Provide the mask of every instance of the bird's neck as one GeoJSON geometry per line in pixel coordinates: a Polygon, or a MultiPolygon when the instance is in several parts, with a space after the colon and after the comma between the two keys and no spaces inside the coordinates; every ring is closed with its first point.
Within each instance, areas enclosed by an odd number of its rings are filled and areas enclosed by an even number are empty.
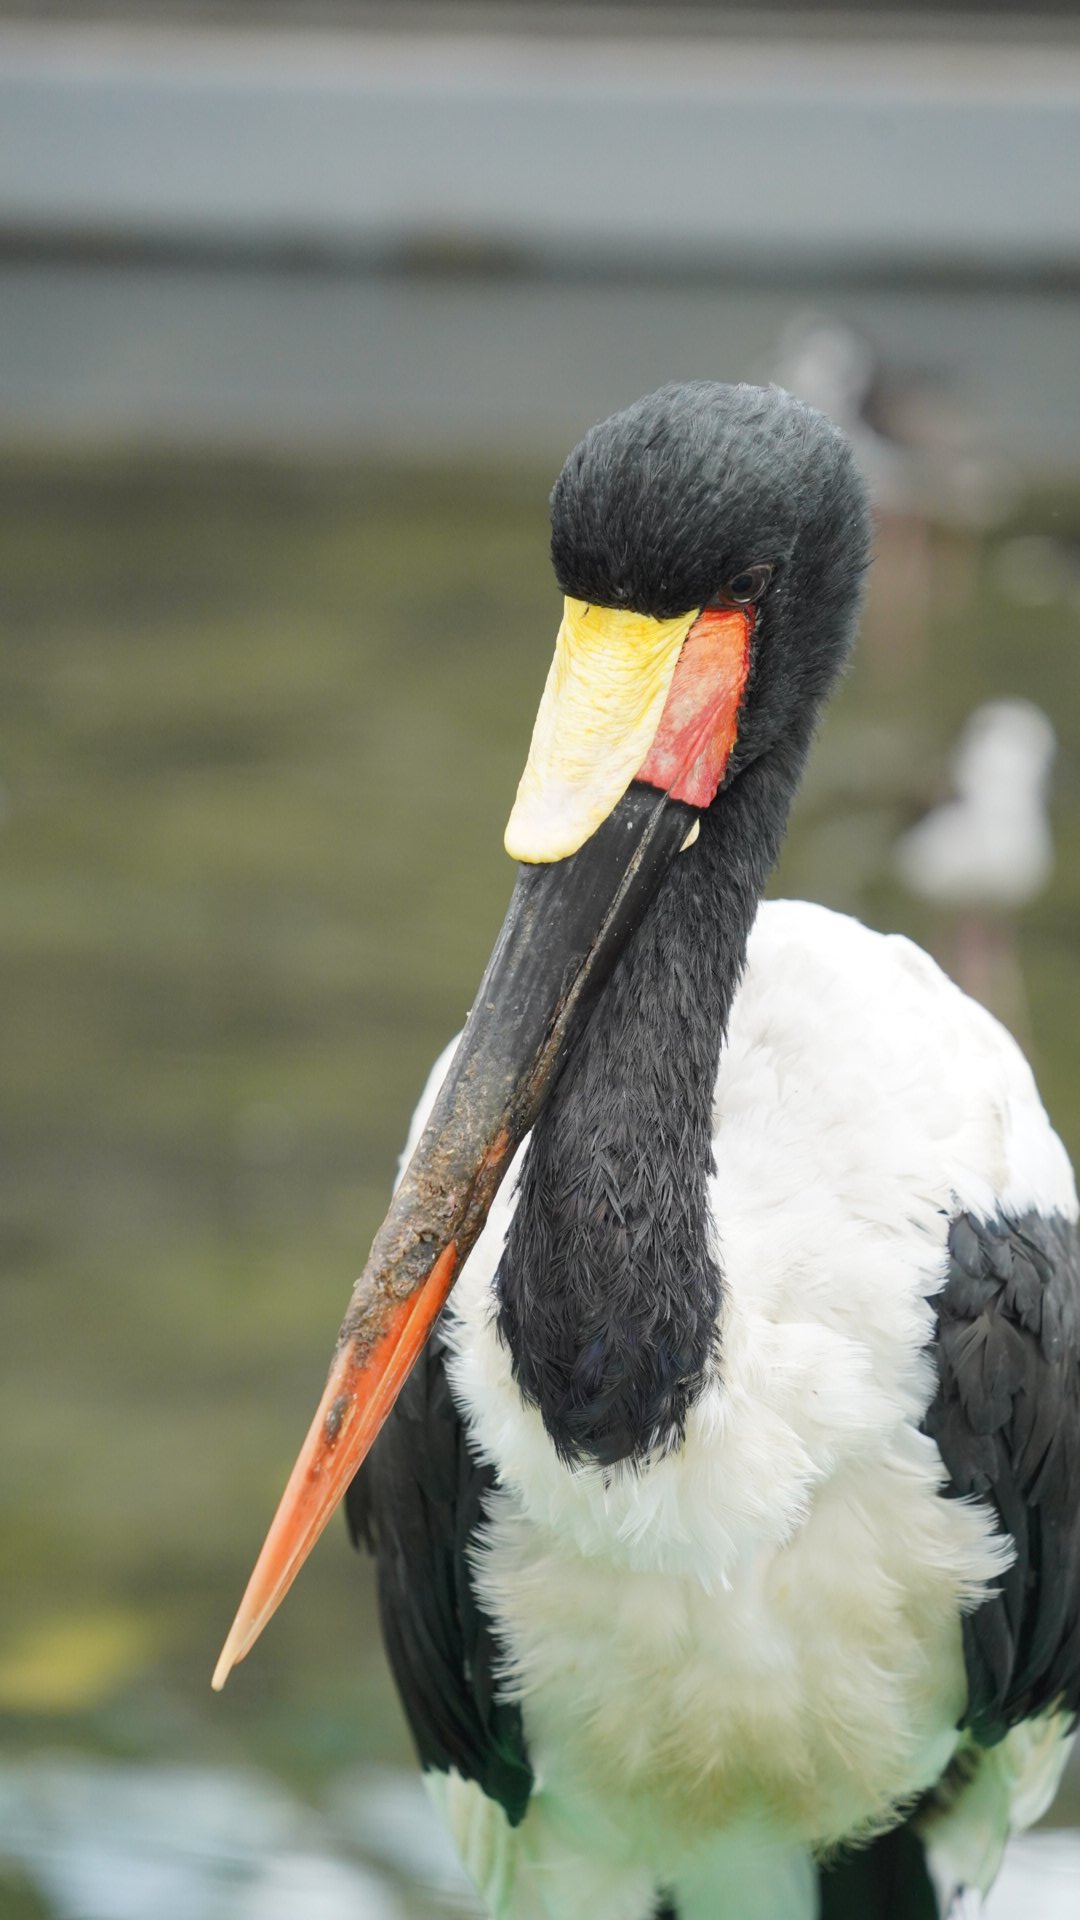
{"type": "Polygon", "coordinates": [[[699,842],[677,858],[645,920],[621,959],[576,1049],[533,1130],[498,1278],[500,1332],[510,1349],[518,1388],[539,1408],[549,1435],[563,1457],[609,1465],[680,1444],[689,1410],[715,1358],[722,1289],[722,1248],[714,1244],[706,1191],[712,1167],[713,1101],[720,1054],[755,915],[783,834],[798,767],[770,756],[748,766],[703,819],[699,842]]]}

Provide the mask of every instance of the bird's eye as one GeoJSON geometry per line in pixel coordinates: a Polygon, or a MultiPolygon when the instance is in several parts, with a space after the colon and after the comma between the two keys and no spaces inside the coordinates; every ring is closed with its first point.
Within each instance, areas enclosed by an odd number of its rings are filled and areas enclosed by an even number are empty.
{"type": "Polygon", "coordinates": [[[714,605],[746,606],[754,603],[762,596],[772,574],[772,566],[764,563],[745,569],[730,580],[717,596],[714,605]]]}

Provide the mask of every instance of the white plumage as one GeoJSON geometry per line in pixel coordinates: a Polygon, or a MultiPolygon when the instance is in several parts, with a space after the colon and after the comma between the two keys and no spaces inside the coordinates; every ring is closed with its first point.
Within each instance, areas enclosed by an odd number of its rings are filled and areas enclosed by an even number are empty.
{"type": "MultiPolygon", "coordinates": [[[[958,1614],[985,1592],[1009,1557],[987,1508],[944,1499],[938,1449],[917,1427],[932,1394],[930,1298],[942,1284],[950,1217],[1032,1209],[1077,1217],[1073,1175],[1016,1043],[914,946],[808,904],[772,903],[760,909],[717,1078],[711,1214],[726,1283],[719,1336],[723,1371],[692,1408],[685,1446],[641,1468],[566,1467],[516,1386],[493,1324],[493,1278],[514,1198],[508,1179],[453,1296],[454,1389],[479,1453],[498,1464],[500,1483],[476,1566],[479,1591],[498,1623],[523,1712],[538,1788],[516,1832],[478,1788],[450,1775],[434,1782],[465,1858],[495,1913],[519,1920],[640,1920],[658,1878],[673,1890],[681,1920],[714,1920],[721,1907],[745,1920],[798,1920],[815,1912],[811,1852],[881,1826],[939,1778],[957,1746],[966,1687],[958,1614]]],[[[1029,1824],[1052,1798],[1067,1751],[1059,1723],[1022,1725],[981,1761],[974,1781],[928,1837],[939,1885],[990,1884],[1009,1830],[1029,1824]]],[[[410,1151],[451,1055],[438,1062],[414,1120],[410,1151]]]]}

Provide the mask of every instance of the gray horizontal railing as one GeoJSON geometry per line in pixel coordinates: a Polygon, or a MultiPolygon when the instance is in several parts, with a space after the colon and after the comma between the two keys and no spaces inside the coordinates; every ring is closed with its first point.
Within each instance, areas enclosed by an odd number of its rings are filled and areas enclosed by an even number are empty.
{"type": "Polygon", "coordinates": [[[0,240],[275,250],[473,252],[607,268],[759,260],[801,270],[875,267],[1010,272],[1076,267],[1080,255],[1080,52],[1074,46],[673,39],[362,33],[23,25],[0,25],[0,240]]]}

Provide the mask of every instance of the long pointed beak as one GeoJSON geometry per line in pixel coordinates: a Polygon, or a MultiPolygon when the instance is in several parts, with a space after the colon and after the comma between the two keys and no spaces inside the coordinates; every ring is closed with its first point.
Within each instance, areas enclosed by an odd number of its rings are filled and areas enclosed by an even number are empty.
{"type": "Polygon", "coordinates": [[[235,1663],[245,1657],[277,1608],[374,1440],[482,1228],[497,1189],[622,951],[698,817],[696,808],[649,785],[633,783],[580,849],[562,860],[520,867],[509,909],[445,1082],[352,1295],[324,1393],[212,1678],[219,1690],[235,1663]]]}
{"type": "Polygon", "coordinates": [[[662,621],[568,599],[526,766],[507,832],[507,846],[522,862],[510,906],[446,1080],[352,1295],[325,1390],[212,1678],[218,1690],[273,1615],[375,1439],[487,1217],[494,1195],[622,951],[727,769],[748,671],[752,616],[744,610],[709,610],[662,621]]]}

